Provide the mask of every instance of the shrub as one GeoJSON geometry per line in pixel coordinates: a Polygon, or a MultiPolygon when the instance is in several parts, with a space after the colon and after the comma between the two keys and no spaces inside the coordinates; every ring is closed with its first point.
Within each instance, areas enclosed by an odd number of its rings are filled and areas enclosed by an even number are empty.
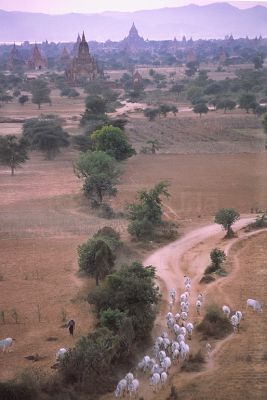
{"type": "Polygon", "coordinates": [[[204,273],[205,275],[213,273],[217,271],[217,267],[213,264],[209,265],[205,270],[204,273]]]}
{"type": "Polygon", "coordinates": [[[120,234],[117,232],[112,228],[108,226],[105,226],[97,231],[97,232],[94,236],[94,238],[100,238],[104,239],[111,248],[112,250],[116,250],[118,248],[122,245],[122,242],[120,240],[120,234]]]}
{"type": "Polygon", "coordinates": [[[258,215],[256,218],[255,222],[251,223],[249,226],[250,228],[255,229],[259,229],[263,228],[267,226],[267,213],[263,213],[262,215],[258,215]]]}
{"type": "Polygon", "coordinates": [[[216,339],[221,339],[225,337],[232,332],[232,328],[231,324],[229,320],[218,307],[213,305],[214,306],[210,306],[202,322],[198,325],[197,330],[203,333],[204,336],[213,337],[216,339]]]}
{"type": "Polygon", "coordinates": [[[80,388],[90,390],[90,394],[104,392],[110,389],[110,385],[114,378],[114,368],[110,367],[115,362],[119,355],[120,341],[119,337],[106,328],[100,328],[91,333],[86,337],[82,337],[76,344],[74,348],[67,353],[60,363],[60,370],[66,383],[79,383],[80,388]]]}
{"type": "Polygon", "coordinates": [[[204,283],[208,284],[216,280],[215,279],[212,275],[205,274],[202,278],[201,277],[200,283],[204,283]]]}
{"type": "Polygon", "coordinates": [[[37,392],[31,387],[23,383],[18,383],[14,381],[10,381],[6,382],[0,382],[0,398],[6,400],[36,400],[38,399],[37,394],[37,392]]]}
{"type": "Polygon", "coordinates": [[[182,371],[187,372],[199,372],[205,362],[205,359],[201,351],[197,351],[199,352],[194,355],[190,354],[188,360],[184,362],[184,363],[181,368],[182,371]]]}

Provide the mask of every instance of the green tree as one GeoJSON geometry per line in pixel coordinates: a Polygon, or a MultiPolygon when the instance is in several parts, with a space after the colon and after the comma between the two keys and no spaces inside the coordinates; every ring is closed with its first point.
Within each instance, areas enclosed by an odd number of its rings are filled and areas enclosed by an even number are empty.
{"type": "Polygon", "coordinates": [[[232,100],[228,99],[223,100],[219,101],[217,105],[216,106],[217,109],[223,109],[224,111],[225,114],[227,110],[231,111],[231,110],[235,109],[236,105],[236,102],[232,100]]]}
{"type": "Polygon", "coordinates": [[[48,86],[46,82],[40,79],[36,79],[38,80],[33,81],[31,87],[32,99],[32,103],[37,104],[39,109],[41,108],[41,104],[46,103],[47,103],[51,104],[50,93],[51,91],[48,86]]]}
{"type": "Polygon", "coordinates": [[[87,197],[98,204],[101,204],[104,196],[115,196],[118,190],[113,186],[117,183],[117,179],[120,173],[115,160],[110,156],[104,152],[100,151],[92,152],[88,151],[85,153],[81,154],[74,166],[75,173],[80,178],[84,179],[83,191],[87,197]]]}
{"type": "Polygon", "coordinates": [[[214,272],[220,270],[222,267],[223,262],[226,260],[226,255],[224,251],[219,249],[220,248],[214,248],[210,253],[210,257],[212,264],[209,268],[213,268],[212,269],[214,272]]]}
{"type": "Polygon", "coordinates": [[[105,99],[100,96],[96,95],[89,95],[91,96],[87,96],[85,103],[86,103],[86,110],[87,110],[93,114],[99,115],[105,114],[107,109],[107,103],[105,99]]]}
{"type": "Polygon", "coordinates": [[[155,306],[160,299],[159,290],[155,283],[155,270],[152,266],[144,267],[139,263],[134,261],[130,266],[124,265],[120,270],[108,275],[103,283],[89,294],[88,299],[89,303],[94,304],[98,313],[108,309],[117,310],[121,312],[126,312],[128,317],[131,319],[134,331],[136,341],[144,340],[144,338],[149,337],[156,314],[156,310],[155,306]]]}
{"type": "Polygon", "coordinates": [[[264,131],[267,135],[267,114],[266,112],[263,116],[263,123],[264,131]]]}
{"type": "Polygon", "coordinates": [[[159,144],[159,143],[157,139],[151,139],[146,142],[146,143],[151,145],[151,148],[150,149],[152,154],[155,154],[157,149],[158,151],[160,147],[159,144]]]}
{"type": "Polygon", "coordinates": [[[78,383],[80,387],[85,387],[90,390],[91,395],[101,393],[101,388],[103,393],[109,381],[113,374],[115,361],[118,359],[120,348],[120,337],[113,334],[108,328],[99,328],[85,337],[80,338],[73,349],[69,350],[65,356],[60,362],[59,368],[66,383],[78,383]]]}
{"type": "Polygon", "coordinates": [[[156,120],[155,119],[159,114],[159,109],[157,108],[147,108],[145,109],[144,110],[144,116],[148,118],[149,122],[150,121],[156,120]]]}
{"type": "Polygon", "coordinates": [[[23,138],[19,138],[14,135],[8,135],[0,137],[0,163],[9,166],[11,169],[11,175],[14,176],[14,170],[17,168],[27,160],[28,160],[28,142],[23,138]]]}
{"type": "Polygon", "coordinates": [[[163,104],[159,106],[159,114],[162,114],[165,118],[167,115],[167,113],[172,111],[173,109],[171,108],[173,107],[167,104],[163,104]]]}
{"type": "Polygon", "coordinates": [[[115,333],[118,333],[123,325],[124,322],[127,317],[127,312],[123,312],[119,311],[121,310],[108,308],[109,309],[101,311],[100,320],[101,326],[107,328],[111,331],[115,333]]]}
{"type": "Polygon", "coordinates": [[[229,238],[233,237],[234,233],[232,229],[232,225],[240,218],[240,214],[235,210],[231,208],[223,208],[218,211],[215,216],[215,223],[222,225],[222,226],[226,231],[226,237],[229,238]]]}
{"type": "Polygon", "coordinates": [[[261,52],[260,54],[257,54],[253,59],[254,67],[257,71],[258,70],[263,68],[264,60],[264,56],[261,52]]]}
{"type": "Polygon", "coordinates": [[[20,96],[18,100],[21,105],[23,105],[27,102],[29,101],[29,97],[27,95],[23,95],[21,96],[20,96]]]}
{"type": "Polygon", "coordinates": [[[104,279],[107,274],[109,274],[114,266],[115,256],[113,252],[107,243],[103,239],[99,238],[94,238],[89,240],[85,243],[78,247],[79,262],[79,268],[84,271],[90,276],[96,280],[96,285],[99,286],[99,281],[104,279]]]}
{"type": "Polygon", "coordinates": [[[111,125],[107,125],[100,129],[95,131],[91,136],[94,145],[95,151],[103,151],[113,157],[118,161],[121,161],[132,156],[136,152],[129,143],[126,134],[119,128],[115,127],[111,125]]]}
{"type": "Polygon", "coordinates": [[[241,109],[245,109],[247,113],[248,113],[250,109],[253,109],[255,104],[256,104],[256,98],[254,94],[248,93],[243,93],[239,98],[239,105],[241,109]]]}
{"type": "Polygon", "coordinates": [[[207,105],[203,102],[202,102],[195,104],[193,110],[193,112],[197,113],[201,117],[202,114],[206,114],[208,113],[208,109],[207,105]]]}
{"type": "Polygon", "coordinates": [[[169,197],[170,195],[167,190],[168,184],[165,182],[160,182],[156,185],[149,191],[141,190],[143,191],[138,192],[138,198],[139,202],[130,204],[127,207],[127,219],[131,221],[128,227],[129,233],[139,239],[140,238],[149,235],[153,233],[154,228],[162,223],[162,203],[161,196],[169,197]]]}
{"type": "Polygon", "coordinates": [[[53,119],[34,118],[27,121],[23,125],[23,136],[28,140],[30,144],[32,149],[38,150],[44,152],[48,160],[54,159],[57,154],[59,153],[61,148],[69,146],[69,137],[68,133],[63,130],[58,120],[53,118],[53,119]]]}

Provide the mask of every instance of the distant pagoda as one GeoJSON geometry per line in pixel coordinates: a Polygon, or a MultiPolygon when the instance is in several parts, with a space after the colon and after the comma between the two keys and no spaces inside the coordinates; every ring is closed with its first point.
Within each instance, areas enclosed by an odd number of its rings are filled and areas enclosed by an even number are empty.
{"type": "Polygon", "coordinates": [[[66,69],[65,73],[68,80],[73,83],[77,82],[78,79],[84,77],[91,81],[95,79],[100,76],[100,71],[97,64],[96,60],[92,57],[89,51],[89,47],[87,41],[86,42],[84,31],[82,37],[80,44],[79,43],[78,55],[74,57],[70,67],[66,69]]]}
{"type": "Polygon", "coordinates": [[[30,58],[27,62],[27,65],[28,69],[41,70],[45,68],[47,68],[48,64],[46,59],[42,57],[37,45],[36,43],[33,49],[32,54],[30,58]]]}
{"type": "Polygon", "coordinates": [[[70,54],[69,53],[65,46],[61,55],[60,60],[61,64],[66,67],[70,64],[71,60],[70,54]]]}
{"type": "Polygon", "coordinates": [[[73,47],[72,54],[75,58],[78,55],[79,47],[82,40],[81,39],[80,34],[78,34],[77,39],[73,47]]]}
{"type": "Polygon", "coordinates": [[[10,70],[13,70],[24,65],[24,61],[18,49],[14,42],[14,44],[11,51],[10,52],[7,64],[7,68],[10,70]]]}
{"type": "Polygon", "coordinates": [[[139,35],[134,23],[133,23],[128,35],[122,42],[123,49],[126,51],[133,53],[137,53],[138,51],[144,47],[145,42],[143,38],[139,36],[139,35]]]}

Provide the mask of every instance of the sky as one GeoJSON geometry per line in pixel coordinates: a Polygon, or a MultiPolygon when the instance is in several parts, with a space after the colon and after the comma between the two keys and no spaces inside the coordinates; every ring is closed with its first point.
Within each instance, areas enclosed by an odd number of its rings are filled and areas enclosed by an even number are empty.
{"type": "MultiPolygon", "coordinates": [[[[61,0],[0,0],[0,9],[8,11],[16,11],[39,12],[53,14],[62,14],[74,12],[83,13],[97,13],[105,11],[130,11],[168,7],[177,7],[193,3],[195,4],[202,5],[221,1],[215,0],[137,0],[61,0]]],[[[259,4],[267,6],[267,1],[253,1],[227,1],[240,8],[244,8],[259,4]]]]}

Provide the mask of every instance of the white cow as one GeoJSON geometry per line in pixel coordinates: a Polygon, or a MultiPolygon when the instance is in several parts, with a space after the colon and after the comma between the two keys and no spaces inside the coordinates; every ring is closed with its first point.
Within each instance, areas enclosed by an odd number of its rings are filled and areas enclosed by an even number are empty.
{"type": "Polygon", "coordinates": [[[244,317],[243,318],[243,313],[242,312],[238,310],[239,311],[236,311],[235,315],[236,315],[239,321],[239,324],[240,322],[244,317]]]}
{"type": "Polygon", "coordinates": [[[254,311],[258,312],[262,312],[262,307],[259,301],[252,299],[248,299],[247,302],[247,308],[251,307],[254,311]]]}
{"type": "Polygon", "coordinates": [[[163,371],[168,372],[171,366],[171,361],[170,357],[165,357],[161,362],[161,367],[165,370],[163,371]]]}
{"type": "Polygon", "coordinates": [[[128,384],[128,390],[130,397],[134,396],[134,398],[137,398],[139,390],[139,385],[140,387],[139,380],[134,378],[132,382],[128,384]]]}
{"type": "Polygon", "coordinates": [[[187,284],[191,284],[191,278],[185,275],[184,278],[184,284],[186,287],[187,284]]]}
{"type": "Polygon", "coordinates": [[[127,390],[127,380],[125,379],[121,379],[123,380],[120,380],[116,388],[114,393],[115,395],[115,397],[119,398],[124,396],[126,394],[127,390]]]}
{"type": "Polygon", "coordinates": [[[10,350],[10,348],[15,340],[15,339],[9,337],[1,340],[0,341],[0,350],[1,348],[4,353],[7,349],[8,353],[10,350]]]}
{"type": "Polygon", "coordinates": [[[181,318],[183,322],[187,321],[188,317],[188,313],[183,311],[181,314],[181,318]]]}
{"type": "Polygon", "coordinates": [[[129,372],[129,373],[126,374],[125,379],[127,382],[127,384],[130,384],[134,379],[134,375],[133,374],[129,372]]]}
{"type": "Polygon", "coordinates": [[[223,313],[229,318],[230,318],[231,311],[229,306],[225,305],[223,305],[222,308],[223,313]]]}
{"type": "Polygon", "coordinates": [[[237,316],[236,315],[232,315],[231,318],[231,323],[233,327],[235,333],[238,332],[239,332],[239,320],[237,316]]]}
{"type": "Polygon", "coordinates": [[[175,319],[176,323],[178,323],[180,319],[180,314],[178,313],[175,314],[175,319]]]}
{"type": "Polygon", "coordinates": [[[167,381],[168,376],[166,372],[164,371],[160,374],[160,378],[162,387],[164,387],[167,381]]]}
{"type": "Polygon", "coordinates": [[[175,302],[176,294],[176,289],[174,288],[173,287],[170,291],[170,296],[172,301],[175,302]]]}
{"type": "Polygon", "coordinates": [[[61,348],[57,351],[56,356],[56,360],[58,361],[62,360],[65,356],[67,352],[67,349],[63,348],[61,348]]]}
{"type": "Polygon", "coordinates": [[[188,339],[191,340],[192,336],[193,328],[194,328],[192,323],[189,322],[186,326],[186,328],[188,335],[188,339]]]}
{"type": "Polygon", "coordinates": [[[188,344],[184,343],[182,344],[184,345],[181,345],[180,355],[183,361],[184,360],[187,358],[188,358],[190,349],[188,344]]]}
{"type": "Polygon", "coordinates": [[[159,373],[155,373],[151,376],[150,381],[150,385],[152,386],[152,390],[155,392],[159,389],[160,379],[160,375],[159,373]]]}

